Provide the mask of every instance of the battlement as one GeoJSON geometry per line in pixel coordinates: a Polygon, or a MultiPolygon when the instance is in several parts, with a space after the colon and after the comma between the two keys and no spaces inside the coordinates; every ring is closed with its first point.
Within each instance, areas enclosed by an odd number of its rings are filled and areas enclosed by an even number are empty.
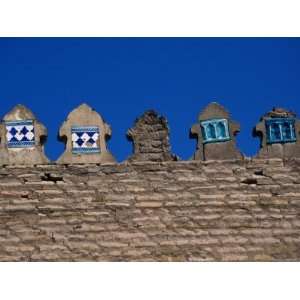
{"type": "Polygon", "coordinates": [[[261,138],[261,149],[255,158],[247,158],[236,147],[235,138],[239,131],[239,124],[231,119],[228,112],[220,105],[212,103],[199,115],[198,122],[191,128],[191,137],[198,139],[193,160],[179,161],[177,156],[171,152],[167,120],[151,110],[142,115],[128,131],[127,136],[133,143],[133,153],[125,162],[117,163],[106,144],[113,131],[102,117],[87,105],[83,105],[71,112],[59,131],[59,140],[65,144],[65,151],[56,162],[50,162],[44,153],[47,130],[26,107],[18,106],[5,116],[0,126],[0,261],[300,261],[300,179],[299,122],[294,114],[282,109],[275,109],[263,116],[253,133],[261,138]]]}
{"type": "MultiPolygon", "coordinates": [[[[86,104],[82,104],[71,112],[60,128],[57,139],[65,144],[65,150],[55,163],[60,164],[82,164],[93,163],[97,164],[116,163],[115,158],[108,148],[107,142],[112,134],[111,126],[106,123],[100,114],[99,114],[86,104]]],[[[18,105],[6,114],[0,124],[0,165],[26,165],[47,164],[51,162],[43,152],[47,138],[47,129],[35,116],[29,109],[21,105],[18,105]]],[[[212,102],[199,114],[198,121],[190,130],[190,137],[197,139],[197,146],[192,159],[205,161],[210,160],[220,160],[245,159],[244,154],[240,152],[236,145],[236,137],[240,130],[240,125],[231,119],[230,114],[218,103],[212,102]]],[[[253,137],[260,137],[260,150],[255,158],[279,158],[283,159],[300,158],[300,122],[294,113],[280,108],[275,108],[263,116],[253,131],[253,137]]],[[[169,138],[169,129],[167,120],[151,109],[136,120],[134,125],[127,133],[127,137],[133,144],[133,154],[128,158],[128,162],[145,161],[160,162],[178,160],[178,156],[172,153],[169,138]]]]}

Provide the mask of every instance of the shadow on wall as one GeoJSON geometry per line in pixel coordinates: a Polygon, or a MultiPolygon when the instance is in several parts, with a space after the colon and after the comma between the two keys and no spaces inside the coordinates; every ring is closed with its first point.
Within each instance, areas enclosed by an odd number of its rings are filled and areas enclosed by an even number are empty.
{"type": "MultiPolygon", "coordinates": [[[[65,151],[55,163],[61,164],[116,163],[115,159],[107,147],[107,143],[111,136],[112,132],[110,127],[99,114],[86,104],[82,104],[71,112],[59,130],[58,140],[64,143],[65,151]]],[[[37,119],[29,109],[22,105],[18,105],[3,117],[0,127],[0,165],[25,165],[48,164],[49,160],[44,153],[44,148],[47,138],[47,129],[37,119]]],[[[192,158],[194,160],[241,160],[245,158],[236,145],[236,138],[240,131],[240,124],[232,120],[229,113],[219,104],[213,101],[199,114],[197,123],[191,128],[190,137],[196,139],[196,150],[192,158]]],[[[265,114],[253,130],[253,136],[260,139],[260,149],[256,158],[289,158],[300,157],[300,122],[294,113],[281,108],[274,108],[273,110],[265,114]]],[[[134,125],[127,133],[127,139],[133,143],[133,153],[125,162],[140,162],[147,161],[154,162],[175,161],[180,159],[172,153],[169,138],[169,127],[166,119],[153,110],[149,110],[136,120],[134,125]]]]}

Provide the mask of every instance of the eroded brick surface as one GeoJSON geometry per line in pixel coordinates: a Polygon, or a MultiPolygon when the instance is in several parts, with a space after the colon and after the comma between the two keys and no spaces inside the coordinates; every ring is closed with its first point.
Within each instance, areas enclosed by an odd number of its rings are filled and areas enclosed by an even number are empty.
{"type": "Polygon", "coordinates": [[[254,159],[242,161],[228,161],[143,163],[112,165],[77,165],[69,166],[47,165],[31,167],[4,167],[0,169],[0,261],[300,261],[300,160],[284,160],[276,159],[268,160],[254,159]]]}

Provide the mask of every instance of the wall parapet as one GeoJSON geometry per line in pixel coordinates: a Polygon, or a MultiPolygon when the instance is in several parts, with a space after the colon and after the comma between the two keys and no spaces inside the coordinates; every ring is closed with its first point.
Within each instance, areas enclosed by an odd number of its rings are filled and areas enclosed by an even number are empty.
{"type": "Polygon", "coordinates": [[[6,166],[0,169],[0,261],[300,261],[300,159],[247,159],[241,160],[213,161],[193,161],[139,162],[116,164],[72,164],[68,165],[56,164],[28,166],[6,166]]]}
{"type": "MultiPolygon", "coordinates": [[[[98,113],[86,104],[82,104],[71,112],[59,130],[58,140],[65,143],[65,151],[56,162],[61,164],[112,163],[116,160],[108,149],[107,142],[112,134],[111,128],[98,113]]],[[[48,164],[49,160],[43,152],[47,137],[47,129],[39,122],[31,111],[22,105],[18,105],[5,115],[0,125],[0,165],[17,165],[48,164]]],[[[212,102],[199,115],[197,123],[191,128],[190,137],[197,139],[196,151],[193,157],[194,160],[214,160],[243,159],[244,155],[236,148],[236,137],[240,130],[240,125],[231,119],[229,112],[218,103],[212,102]]],[[[253,136],[259,137],[261,141],[259,153],[254,157],[263,158],[300,158],[300,122],[295,113],[281,108],[275,108],[262,117],[259,124],[253,129],[253,136]]],[[[155,111],[151,110],[144,113],[127,132],[127,136],[133,143],[133,154],[128,158],[128,162],[141,161],[171,161],[178,160],[178,156],[172,153],[169,138],[169,128],[167,120],[155,111]]]]}

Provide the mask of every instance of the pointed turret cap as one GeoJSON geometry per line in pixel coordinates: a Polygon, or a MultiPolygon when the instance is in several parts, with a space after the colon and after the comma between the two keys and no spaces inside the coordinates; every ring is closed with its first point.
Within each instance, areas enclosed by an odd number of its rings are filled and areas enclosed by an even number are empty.
{"type": "Polygon", "coordinates": [[[198,115],[198,123],[191,128],[190,137],[197,139],[197,147],[194,156],[194,160],[218,160],[241,159],[244,157],[236,147],[236,136],[240,130],[240,125],[231,119],[228,111],[221,105],[215,102],[212,102],[198,115]]]}
{"type": "Polygon", "coordinates": [[[1,123],[0,130],[1,141],[0,148],[0,164],[19,165],[26,165],[43,164],[50,163],[44,152],[44,147],[47,137],[47,130],[42,123],[38,121],[32,111],[23,105],[18,104],[10,112],[5,115],[1,123]]]}
{"type": "Polygon", "coordinates": [[[59,131],[59,140],[65,142],[65,151],[56,163],[67,164],[99,163],[108,163],[115,162],[115,160],[107,148],[106,141],[111,137],[111,128],[103,119],[99,114],[88,105],[84,103],[72,111],[68,116],[66,121],[62,125],[59,131]]]}
{"type": "Polygon", "coordinates": [[[260,121],[253,130],[253,137],[260,137],[260,149],[257,155],[258,158],[300,158],[300,122],[297,118],[295,113],[290,111],[283,108],[273,108],[272,110],[263,115],[260,119],[260,121]]]}

